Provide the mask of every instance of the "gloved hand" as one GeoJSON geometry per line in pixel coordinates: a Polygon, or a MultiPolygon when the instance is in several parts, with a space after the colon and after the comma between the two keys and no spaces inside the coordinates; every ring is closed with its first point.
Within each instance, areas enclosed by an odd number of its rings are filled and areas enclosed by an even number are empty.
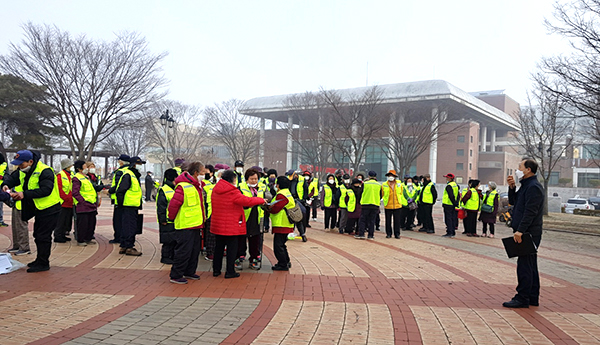
{"type": "Polygon", "coordinates": [[[411,198],[410,198],[407,200],[408,204],[412,203],[415,201],[411,198]]]}

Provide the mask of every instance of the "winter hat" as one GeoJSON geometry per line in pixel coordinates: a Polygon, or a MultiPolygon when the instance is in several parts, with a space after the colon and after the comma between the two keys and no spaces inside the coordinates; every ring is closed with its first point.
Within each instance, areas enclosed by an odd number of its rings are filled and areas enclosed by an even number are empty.
{"type": "Polygon", "coordinates": [[[72,160],[67,158],[68,159],[65,159],[61,160],[61,169],[63,169],[63,170],[74,165],[73,161],[72,160]]]}

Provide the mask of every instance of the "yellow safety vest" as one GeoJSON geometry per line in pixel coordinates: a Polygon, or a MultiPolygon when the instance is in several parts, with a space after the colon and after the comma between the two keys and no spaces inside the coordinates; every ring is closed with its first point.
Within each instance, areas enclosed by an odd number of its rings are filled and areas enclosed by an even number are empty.
{"type": "Polygon", "coordinates": [[[345,198],[347,191],[347,189],[345,185],[343,183],[339,188],[340,192],[340,196],[339,205],[340,208],[347,208],[347,204],[346,203],[345,198]]]}
{"type": "Polygon", "coordinates": [[[434,203],[433,196],[431,189],[432,189],[434,185],[433,182],[431,182],[425,186],[422,191],[422,199],[421,199],[423,203],[432,204],[434,203]]]}
{"type": "Polygon", "coordinates": [[[270,219],[273,227],[294,228],[294,224],[290,222],[287,216],[285,209],[290,209],[295,207],[295,201],[290,193],[289,189],[282,189],[277,192],[277,195],[284,195],[288,200],[288,204],[283,209],[276,213],[270,215],[270,219]]]}
{"type": "Polygon", "coordinates": [[[73,178],[73,174],[69,173],[69,175],[63,170],[61,170],[58,175],[60,176],[62,183],[62,189],[64,193],[65,194],[69,194],[72,190],[72,183],[71,179],[73,178]]]}
{"type": "Polygon", "coordinates": [[[119,181],[117,187],[117,191],[120,184],[123,179],[123,176],[127,174],[130,175],[131,183],[130,188],[126,191],[123,202],[122,206],[137,207],[141,206],[142,200],[142,190],[139,181],[133,172],[129,169],[123,169],[123,175],[119,181]]]}
{"type": "Polygon", "coordinates": [[[492,190],[487,197],[486,202],[486,204],[493,207],[494,205],[494,201],[497,194],[498,196],[498,191],[496,190],[492,190]]]}
{"type": "Polygon", "coordinates": [[[211,217],[212,213],[212,193],[215,186],[212,182],[205,180],[205,185],[203,188],[206,194],[206,200],[205,200],[207,208],[206,211],[206,217],[207,219],[211,217]]]}
{"type": "Polygon", "coordinates": [[[177,172],[178,176],[181,175],[182,171],[181,167],[177,166],[172,168],[177,172]]]}
{"type": "Polygon", "coordinates": [[[403,183],[402,188],[403,188],[400,201],[403,207],[407,207],[408,205],[408,199],[413,199],[413,201],[415,200],[417,195],[418,195],[416,187],[413,185],[412,192],[410,192],[408,186],[404,184],[403,183]]]}
{"type": "Polygon", "coordinates": [[[305,181],[303,176],[298,176],[298,180],[296,185],[296,189],[298,197],[301,201],[304,197],[304,185],[305,181]]]}
{"type": "MultiPolygon", "coordinates": [[[[457,184],[453,181],[449,182],[448,185],[452,187],[452,190],[455,201],[458,198],[459,188],[457,184]]],[[[450,200],[449,196],[447,195],[446,188],[444,188],[444,191],[442,203],[445,205],[448,205],[453,206],[452,202],[450,200]]]]}
{"type": "MultiPolygon", "coordinates": [[[[174,189],[172,189],[169,185],[165,184],[159,189],[163,192],[167,201],[167,211],[169,203],[173,197],[174,195],[174,189]]],[[[167,223],[172,223],[171,220],[170,222],[168,216],[167,218],[167,223]]],[[[158,216],[157,218],[157,223],[158,221],[158,216]]],[[[158,204],[157,202],[157,206],[158,208],[158,204]]]]}
{"type": "MultiPolygon", "coordinates": [[[[20,200],[16,201],[15,202],[15,208],[20,211],[22,210],[22,201],[20,200]]],[[[20,184],[14,187],[15,192],[23,192],[23,186],[20,184]]]]}
{"type": "Polygon", "coordinates": [[[3,178],[6,172],[7,172],[7,168],[8,166],[7,162],[3,162],[5,163],[0,164],[0,180],[3,180],[3,178]]]}
{"type": "Polygon", "coordinates": [[[347,187],[346,194],[348,197],[347,207],[347,211],[351,213],[355,211],[356,209],[356,196],[353,190],[354,189],[348,188],[347,187]]]}
{"type": "MultiPolygon", "coordinates": [[[[383,196],[384,206],[387,206],[390,198],[390,194],[391,188],[388,182],[386,182],[382,184],[383,196]]],[[[396,183],[395,190],[396,197],[399,203],[402,205],[402,195],[403,185],[400,181],[396,180],[395,183],[396,183]]]]}
{"type": "MultiPolygon", "coordinates": [[[[39,189],[39,178],[41,173],[46,169],[50,169],[54,178],[54,183],[53,188],[51,194],[45,197],[33,199],[35,206],[38,210],[43,210],[51,207],[62,202],[59,192],[58,187],[57,178],[52,168],[44,164],[39,160],[34,171],[30,177],[28,182],[28,186],[27,190],[32,190],[39,189]]],[[[20,183],[23,187],[26,174],[20,170],[20,183]]],[[[25,190],[24,186],[22,190],[25,190]]]]}
{"type": "Polygon", "coordinates": [[[333,198],[333,194],[332,190],[330,186],[326,184],[326,185],[323,186],[324,196],[323,206],[326,207],[331,207],[332,205],[333,198]]]}
{"type": "MultiPolygon", "coordinates": [[[[184,200],[174,220],[174,225],[176,230],[195,228],[198,227],[204,223],[203,214],[202,210],[203,206],[200,200],[200,196],[195,186],[188,182],[181,182],[177,184],[176,189],[181,186],[184,193],[184,200]]],[[[173,219],[170,215],[168,218],[173,219]]]]}
{"type": "MultiPolygon", "coordinates": [[[[117,186],[120,181],[116,181],[116,175],[117,171],[124,171],[127,167],[128,166],[124,165],[120,167],[113,173],[113,175],[111,183],[111,188],[113,188],[117,186]]],[[[116,193],[114,193],[110,195],[110,197],[115,203],[116,201],[116,193]]],[[[122,175],[121,176],[122,178],[122,175]]]]}
{"type": "MultiPolygon", "coordinates": [[[[244,183],[241,183],[239,188],[243,195],[244,195],[248,197],[253,197],[253,195],[249,187],[246,182],[242,182],[244,183]]],[[[267,188],[263,188],[262,185],[258,184],[257,198],[258,197],[263,198],[264,200],[264,196],[266,189],[267,188]]],[[[264,216],[264,211],[262,207],[258,207],[258,219],[259,225],[264,216]]],[[[244,209],[245,217],[246,221],[248,221],[252,208],[253,207],[249,207],[244,209]]]]}
{"type": "Polygon", "coordinates": [[[360,201],[361,205],[369,205],[380,206],[381,196],[381,190],[382,188],[380,183],[373,179],[369,179],[363,183],[363,193],[360,201]]]}
{"type": "Polygon", "coordinates": [[[480,209],[481,205],[481,201],[478,193],[476,189],[472,188],[468,189],[465,189],[464,192],[465,194],[467,190],[471,190],[471,196],[470,198],[463,206],[466,210],[477,211],[480,209]]]}
{"type": "MultiPolygon", "coordinates": [[[[93,184],[91,182],[88,177],[79,172],[75,174],[74,178],[77,178],[81,183],[80,194],[84,199],[84,200],[94,204],[97,202],[97,193],[94,188],[93,184]]],[[[77,199],[73,198],[74,205],[77,205],[78,203],[77,199]]]]}
{"type": "Polygon", "coordinates": [[[313,195],[313,197],[318,196],[318,181],[315,177],[310,183],[308,188],[309,194],[312,193],[313,195]]]}

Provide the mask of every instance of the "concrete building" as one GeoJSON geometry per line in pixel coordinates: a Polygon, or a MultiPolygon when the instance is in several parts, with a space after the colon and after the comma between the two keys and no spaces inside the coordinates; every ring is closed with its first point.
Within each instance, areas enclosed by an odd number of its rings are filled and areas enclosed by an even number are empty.
{"type": "MultiPolygon", "coordinates": [[[[395,109],[417,112],[418,116],[429,116],[443,112],[443,118],[448,120],[437,130],[444,134],[416,159],[410,169],[411,175],[430,173],[434,181],[445,181],[443,176],[448,173],[455,173],[458,184],[466,184],[467,180],[476,178],[485,183],[490,179],[504,185],[507,175],[513,174],[521,158],[508,144],[511,132],[519,130],[513,114],[519,109],[519,104],[500,91],[468,93],[443,80],[431,80],[378,86],[381,91],[382,104],[393,105],[395,109]]],[[[259,165],[275,168],[279,166],[278,173],[290,169],[298,169],[302,164],[302,156],[294,145],[294,138],[307,138],[314,134],[314,128],[323,122],[323,114],[310,109],[305,109],[301,112],[289,106],[287,101],[292,95],[280,95],[249,99],[239,111],[244,114],[261,118],[259,165]]],[[[383,145],[373,143],[368,149],[360,170],[376,170],[381,178],[388,169],[395,169],[385,155],[387,148],[383,145]]],[[[367,87],[335,91],[343,97],[367,91],[367,87]]],[[[329,163],[330,167],[337,168],[334,163],[329,163]]],[[[390,113],[390,121],[395,119],[390,113]]],[[[382,132],[382,139],[387,135],[382,132]]]]}

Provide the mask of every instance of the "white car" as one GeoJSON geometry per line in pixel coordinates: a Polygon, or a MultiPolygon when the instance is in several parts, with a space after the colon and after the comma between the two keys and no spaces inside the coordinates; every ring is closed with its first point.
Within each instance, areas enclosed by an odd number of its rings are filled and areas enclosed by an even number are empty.
{"type": "Polygon", "coordinates": [[[567,203],[564,204],[566,214],[567,213],[573,213],[574,209],[594,209],[594,206],[589,203],[588,200],[575,196],[577,197],[569,199],[568,198],[567,203]]]}

